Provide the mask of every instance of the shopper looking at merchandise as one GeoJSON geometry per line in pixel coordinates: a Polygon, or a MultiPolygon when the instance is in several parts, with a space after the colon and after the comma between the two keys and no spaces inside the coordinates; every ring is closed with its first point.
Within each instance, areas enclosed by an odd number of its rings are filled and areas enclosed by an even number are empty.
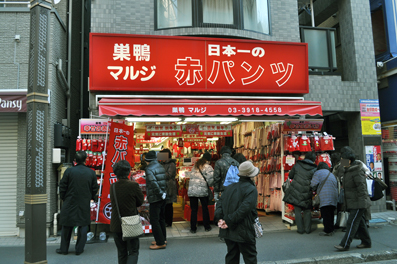
{"type": "Polygon", "coordinates": [[[168,160],[162,161],[161,163],[164,168],[166,173],[167,189],[167,193],[165,211],[165,219],[166,227],[170,227],[172,226],[173,216],[173,203],[178,201],[177,200],[177,190],[175,178],[176,174],[176,160],[172,159],[172,155],[171,151],[167,148],[160,151],[160,152],[169,154],[168,155],[168,160]]]}
{"type": "Polygon", "coordinates": [[[286,191],[284,196],[283,201],[290,204],[294,206],[295,220],[297,227],[297,232],[301,234],[305,233],[305,231],[308,235],[311,231],[311,219],[312,197],[312,190],[310,186],[311,181],[314,173],[318,167],[314,163],[316,157],[314,152],[308,152],[305,156],[304,160],[298,160],[291,170],[289,174],[289,178],[292,179],[290,186],[286,191]],[[302,216],[302,210],[303,212],[303,219],[302,216]]]}
{"type": "Polygon", "coordinates": [[[143,153],[141,157],[141,162],[138,168],[138,170],[145,170],[147,166],[147,162],[145,160],[146,153],[143,153]]]}
{"type": "Polygon", "coordinates": [[[357,235],[360,240],[361,238],[361,244],[356,247],[359,248],[371,248],[371,238],[370,238],[366,223],[366,214],[371,205],[371,202],[367,190],[365,174],[361,163],[357,161],[354,152],[350,151],[347,151],[342,154],[341,166],[343,166],[343,184],[345,195],[345,205],[346,209],[349,213],[345,235],[339,244],[334,247],[340,251],[348,251],[353,238],[357,235]]]}
{"type": "Polygon", "coordinates": [[[255,233],[253,226],[254,222],[257,217],[256,204],[257,206],[257,190],[252,178],[259,174],[259,169],[254,166],[251,161],[246,161],[239,165],[239,175],[240,179],[238,183],[232,184],[225,189],[217,204],[215,214],[215,220],[220,228],[219,236],[224,239],[227,246],[227,253],[225,257],[225,263],[239,263],[240,253],[242,254],[245,263],[257,263],[257,257],[255,233]]]}
{"type": "Polygon", "coordinates": [[[234,155],[233,154],[233,159],[234,159],[240,164],[246,161],[247,160],[243,154],[242,153],[238,153],[234,155]]]}
{"type": "Polygon", "coordinates": [[[227,146],[223,146],[220,151],[221,157],[222,158],[217,161],[216,160],[214,171],[214,193],[215,201],[218,201],[220,196],[221,192],[223,192],[224,188],[223,184],[228,170],[231,165],[238,166],[239,166],[239,164],[236,160],[231,157],[232,150],[227,146]]]}
{"type": "Polygon", "coordinates": [[[155,151],[149,151],[146,156],[146,160],[148,164],[145,171],[146,176],[147,198],[150,205],[149,207],[150,221],[152,228],[152,232],[155,239],[152,244],[149,248],[154,250],[158,249],[162,249],[166,247],[166,235],[165,216],[166,194],[167,184],[166,177],[166,173],[163,167],[157,160],[156,153],[155,151]]]}
{"type": "Polygon", "coordinates": [[[196,162],[190,174],[190,177],[188,191],[188,196],[190,201],[191,215],[190,222],[191,226],[190,233],[196,233],[197,227],[198,200],[200,200],[202,207],[203,224],[206,232],[211,231],[209,211],[208,209],[209,197],[208,199],[209,191],[208,186],[213,186],[213,168],[209,164],[211,159],[211,155],[208,151],[203,154],[203,157],[196,162]]]}
{"type": "Polygon", "coordinates": [[[123,242],[122,235],[121,222],[120,217],[137,215],[138,213],[137,207],[141,206],[144,200],[144,196],[140,188],[138,183],[129,180],[128,177],[130,174],[131,167],[128,161],[122,160],[113,165],[113,171],[116,176],[118,181],[112,184],[110,188],[110,198],[112,206],[116,204],[115,193],[117,196],[117,202],[118,206],[113,206],[110,226],[110,230],[113,234],[118,253],[118,264],[127,264],[138,263],[139,248],[140,246],[139,237],[134,238],[123,242]],[[120,212],[117,212],[119,208],[120,212]]]}
{"type": "Polygon", "coordinates": [[[311,181],[311,186],[314,191],[318,191],[318,187],[322,185],[321,190],[318,194],[320,198],[320,206],[319,206],[323,220],[324,230],[318,235],[328,236],[332,236],[334,232],[334,211],[335,211],[338,199],[338,184],[335,175],[332,174],[327,164],[323,162],[320,162],[317,167],[317,171],[315,172],[311,181]]]}
{"type": "Polygon", "coordinates": [[[59,184],[59,189],[60,197],[63,201],[60,218],[60,225],[62,225],[61,242],[60,248],[56,249],[56,253],[66,255],[69,249],[70,241],[73,229],[76,225],[78,227],[77,240],[75,247],[75,254],[78,255],[82,254],[87,240],[87,234],[88,228],[91,222],[90,213],[90,204],[91,200],[95,199],[98,189],[97,177],[94,171],[84,165],[88,154],[83,151],[78,151],[75,155],[75,161],[77,165],[66,170],[59,184]]]}

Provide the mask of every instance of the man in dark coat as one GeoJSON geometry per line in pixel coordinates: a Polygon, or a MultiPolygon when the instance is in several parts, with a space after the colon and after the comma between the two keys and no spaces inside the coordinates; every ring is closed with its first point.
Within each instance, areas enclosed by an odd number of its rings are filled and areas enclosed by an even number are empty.
{"type": "Polygon", "coordinates": [[[231,165],[237,166],[238,168],[239,164],[236,160],[231,157],[232,150],[227,146],[223,146],[221,149],[220,153],[221,155],[221,159],[217,160],[215,164],[214,171],[214,197],[216,202],[219,198],[219,194],[224,191],[224,186],[223,186],[226,176],[228,170],[231,165]]]}
{"type": "Polygon", "coordinates": [[[67,169],[64,174],[59,184],[60,197],[63,201],[60,218],[60,224],[62,225],[61,242],[60,249],[55,250],[59,254],[68,254],[69,246],[73,227],[78,226],[77,241],[75,248],[75,254],[79,255],[83,253],[87,238],[88,227],[91,223],[90,214],[90,201],[94,199],[98,189],[97,177],[94,171],[84,165],[87,156],[84,151],[78,151],[75,155],[76,166],[67,169]]]}
{"type": "Polygon", "coordinates": [[[314,162],[316,158],[314,152],[309,152],[305,154],[305,159],[301,161],[299,159],[296,163],[292,168],[289,174],[289,178],[292,179],[291,185],[286,191],[283,200],[285,202],[293,205],[295,214],[295,220],[297,227],[297,232],[301,234],[305,232],[308,234],[311,232],[311,217],[312,199],[313,193],[310,185],[313,175],[317,168],[314,162]],[[303,220],[302,217],[302,210],[303,212],[303,220]]]}
{"type": "Polygon", "coordinates": [[[176,160],[172,159],[172,155],[171,151],[167,148],[160,151],[163,153],[167,153],[168,155],[168,160],[162,161],[161,163],[164,168],[166,173],[167,187],[167,195],[166,200],[165,215],[166,227],[170,227],[172,226],[173,218],[173,203],[178,201],[177,200],[177,190],[175,178],[176,174],[176,160]]]}
{"type": "Polygon", "coordinates": [[[257,215],[256,207],[257,203],[257,190],[252,178],[259,174],[259,169],[254,166],[251,161],[244,161],[239,167],[239,182],[229,185],[224,191],[217,204],[215,214],[214,221],[218,223],[220,230],[219,236],[225,240],[228,252],[225,258],[225,263],[239,263],[240,253],[243,255],[244,262],[253,264],[257,263],[257,256],[255,235],[255,231],[253,225],[257,215]]]}
{"type": "Polygon", "coordinates": [[[166,177],[166,173],[163,167],[157,160],[156,151],[149,151],[146,156],[146,160],[148,164],[145,171],[146,179],[147,198],[150,205],[149,210],[150,218],[150,222],[152,226],[152,232],[155,240],[149,248],[154,250],[157,249],[162,249],[166,247],[166,235],[165,216],[166,194],[167,184],[166,177]]]}
{"type": "Polygon", "coordinates": [[[343,165],[343,172],[342,183],[344,188],[345,196],[344,198],[346,209],[349,213],[345,234],[339,245],[336,245],[335,248],[341,251],[349,250],[350,245],[354,237],[357,235],[357,238],[361,239],[361,244],[356,247],[359,248],[371,248],[371,239],[367,228],[365,215],[371,205],[371,202],[368,193],[365,174],[361,163],[357,161],[354,152],[350,151],[342,153],[342,159],[348,161],[348,165],[343,165]]]}

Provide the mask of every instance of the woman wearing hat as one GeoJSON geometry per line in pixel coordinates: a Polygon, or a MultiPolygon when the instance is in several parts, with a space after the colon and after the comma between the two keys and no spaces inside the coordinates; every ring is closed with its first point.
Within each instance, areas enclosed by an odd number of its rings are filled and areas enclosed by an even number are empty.
{"type": "Polygon", "coordinates": [[[201,158],[195,164],[190,174],[190,178],[188,190],[188,194],[190,202],[191,212],[191,226],[190,233],[196,233],[197,227],[198,200],[200,200],[202,207],[203,223],[206,232],[211,230],[209,213],[208,206],[209,201],[208,196],[208,186],[212,186],[214,180],[213,177],[213,168],[208,164],[211,160],[211,155],[209,152],[205,152],[201,158]]]}
{"type": "Polygon", "coordinates": [[[239,182],[231,184],[225,189],[216,206],[215,216],[215,220],[220,228],[219,236],[225,240],[227,247],[227,254],[225,257],[225,263],[239,263],[240,253],[242,254],[245,263],[257,263],[257,256],[255,234],[254,226],[253,225],[257,215],[256,207],[257,203],[257,190],[252,178],[259,174],[259,169],[254,166],[250,160],[240,164],[239,169],[239,182]]]}

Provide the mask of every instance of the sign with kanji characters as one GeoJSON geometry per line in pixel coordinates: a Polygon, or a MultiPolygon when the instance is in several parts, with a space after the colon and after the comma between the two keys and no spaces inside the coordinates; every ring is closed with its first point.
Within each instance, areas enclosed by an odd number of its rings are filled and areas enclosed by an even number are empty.
{"type": "MultiPolygon", "coordinates": [[[[186,37],[97,33],[90,33],[90,90],[120,92],[124,91],[167,92],[204,92],[213,93],[217,92],[240,93],[275,93],[304,94],[309,92],[308,77],[308,48],[307,43],[282,42],[251,40],[186,37]]],[[[194,108],[193,111],[203,110],[194,108]]],[[[182,111],[176,107],[175,111],[182,111]]]]}
{"type": "Polygon", "coordinates": [[[207,142],[207,137],[201,137],[193,135],[184,135],[184,142],[207,142]]]}
{"type": "Polygon", "coordinates": [[[147,148],[144,148],[140,149],[135,149],[134,153],[137,155],[140,155],[149,151],[149,149],[147,148]]]}
{"type": "Polygon", "coordinates": [[[99,197],[99,211],[98,216],[96,221],[101,223],[110,224],[112,206],[110,200],[110,188],[111,184],[117,181],[117,178],[113,171],[113,167],[118,161],[123,160],[127,160],[133,168],[135,163],[134,152],[135,152],[134,145],[134,126],[128,126],[123,123],[112,122],[110,131],[109,136],[109,142],[105,164],[105,170],[103,175],[103,179],[101,189],[102,191],[99,197]]]}
{"type": "Polygon", "coordinates": [[[310,119],[306,120],[298,119],[286,119],[284,123],[283,131],[285,132],[292,131],[321,131],[323,123],[323,119],[310,119]]]}
{"type": "Polygon", "coordinates": [[[106,119],[81,119],[79,120],[80,124],[80,134],[106,134],[108,131],[108,120],[106,119]]]}
{"type": "Polygon", "coordinates": [[[199,125],[199,136],[212,137],[216,136],[227,137],[232,137],[232,127],[231,125],[213,124],[207,124],[203,125],[199,125]]]}
{"type": "Polygon", "coordinates": [[[360,99],[360,109],[361,119],[362,131],[362,135],[381,135],[381,125],[380,118],[379,101],[377,100],[364,100],[360,99]]]}
{"type": "Polygon", "coordinates": [[[182,133],[185,134],[198,134],[198,125],[194,124],[183,124],[182,127],[182,133]]]}
{"type": "Polygon", "coordinates": [[[182,129],[181,125],[147,125],[145,126],[146,128],[145,137],[178,137],[182,136],[182,129]]]}
{"type": "Polygon", "coordinates": [[[136,134],[136,143],[144,143],[142,144],[151,143],[160,143],[162,139],[160,138],[162,137],[152,137],[149,139],[145,139],[145,134],[143,133],[138,133],[140,134],[136,134]]]}

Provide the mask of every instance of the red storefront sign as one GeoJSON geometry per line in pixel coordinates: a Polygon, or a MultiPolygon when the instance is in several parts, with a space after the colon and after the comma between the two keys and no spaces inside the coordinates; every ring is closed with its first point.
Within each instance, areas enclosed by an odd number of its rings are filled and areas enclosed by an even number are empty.
{"type": "Polygon", "coordinates": [[[114,99],[108,98],[104,98],[99,101],[99,115],[115,116],[119,115],[123,116],[127,116],[131,115],[136,116],[255,116],[274,115],[281,116],[288,115],[292,116],[297,115],[322,115],[321,102],[297,100],[197,100],[182,99],[174,100],[148,99],[124,99],[120,98],[114,99]]]}
{"type": "Polygon", "coordinates": [[[228,137],[232,137],[232,126],[230,125],[210,124],[206,124],[204,125],[199,125],[199,135],[202,136],[210,137],[217,136],[228,137]]]}
{"type": "Polygon", "coordinates": [[[131,35],[100,33],[90,33],[90,90],[119,92],[124,91],[165,92],[205,92],[212,93],[216,92],[239,93],[276,93],[303,94],[309,92],[308,77],[308,49],[307,43],[301,43],[249,40],[164,36],[131,35]]]}
{"type": "Polygon", "coordinates": [[[81,119],[79,120],[80,124],[80,134],[106,134],[108,131],[108,120],[100,119],[81,119]]]}
{"type": "Polygon", "coordinates": [[[181,125],[146,125],[146,128],[145,137],[180,137],[182,134],[182,130],[181,125]]]}
{"type": "Polygon", "coordinates": [[[117,123],[113,122],[111,125],[111,128],[109,136],[109,143],[107,151],[107,155],[105,163],[105,170],[102,183],[101,190],[102,190],[100,198],[99,212],[97,222],[108,224],[110,224],[112,206],[110,200],[110,188],[111,184],[117,181],[117,177],[113,172],[113,168],[114,164],[121,160],[127,160],[130,164],[132,168],[135,164],[134,153],[134,126],[128,126],[122,123],[117,123]]]}

